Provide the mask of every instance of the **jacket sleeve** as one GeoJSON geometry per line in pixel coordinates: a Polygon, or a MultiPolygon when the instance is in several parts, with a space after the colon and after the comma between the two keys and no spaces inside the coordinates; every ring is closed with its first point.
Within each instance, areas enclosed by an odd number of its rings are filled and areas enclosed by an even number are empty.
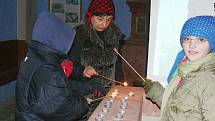
{"type": "Polygon", "coordinates": [[[87,101],[76,93],[69,91],[67,84],[67,79],[63,71],[54,67],[50,66],[44,66],[36,71],[31,82],[28,97],[28,101],[31,106],[32,110],[44,119],[46,120],[57,121],[70,121],[79,118],[86,113],[88,109],[88,105],[87,101]]]}
{"type": "Polygon", "coordinates": [[[161,107],[163,95],[165,89],[159,82],[155,82],[155,84],[154,82],[151,88],[147,94],[148,97],[154,102],[155,102],[161,107]]]}

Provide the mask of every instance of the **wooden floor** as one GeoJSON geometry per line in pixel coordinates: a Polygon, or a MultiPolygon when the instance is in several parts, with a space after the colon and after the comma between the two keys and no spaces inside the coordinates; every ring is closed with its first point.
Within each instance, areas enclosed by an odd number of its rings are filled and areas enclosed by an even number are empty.
{"type": "Polygon", "coordinates": [[[15,103],[15,99],[13,99],[15,98],[11,99],[5,102],[1,103],[0,104],[0,121],[15,121],[15,107],[16,109],[15,103]]]}

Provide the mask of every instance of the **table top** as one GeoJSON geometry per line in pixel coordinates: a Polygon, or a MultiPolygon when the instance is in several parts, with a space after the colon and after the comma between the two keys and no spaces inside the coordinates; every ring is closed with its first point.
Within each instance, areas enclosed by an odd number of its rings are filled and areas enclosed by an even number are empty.
{"type": "Polygon", "coordinates": [[[88,121],[140,121],[145,118],[142,116],[148,117],[152,116],[154,117],[158,117],[160,113],[160,111],[158,107],[154,104],[148,100],[146,98],[145,92],[143,88],[139,87],[129,87],[116,85],[114,86],[113,86],[105,97],[96,109],[91,116],[88,121]],[[151,108],[150,110],[146,108],[151,108]]]}

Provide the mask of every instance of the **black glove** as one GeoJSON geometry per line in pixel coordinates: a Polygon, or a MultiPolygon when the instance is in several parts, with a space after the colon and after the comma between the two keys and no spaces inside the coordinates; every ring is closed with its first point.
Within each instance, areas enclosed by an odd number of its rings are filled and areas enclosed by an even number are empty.
{"type": "Polygon", "coordinates": [[[143,87],[148,98],[150,98],[153,102],[157,102],[155,103],[160,107],[162,102],[163,92],[164,92],[164,88],[159,82],[155,81],[151,82],[153,81],[149,79],[145,79],[145,81],[141,80],[134,81],[133,84],[134,86],[143,87]]]}
{"type": "Polygon", "coordinates": [[[106,92],[104,87],[102,87],[102,85],[100,83],[96,82],[91,81],[93,82],[90,84],[91,88],[92,89],[90,89],[93,94],[94,94],[95,98],[96,98],[100,97],[105,96],[106,92]]]}
{"type": "Polygon", "coordinates": [[[149,79],[145,79],[145,81],[143,80],[139,80],[133,81],[133,85],[137,87],[143,87],[146,93],[150,91],[151,88],[155,82],[153,82],[149,79]]]}

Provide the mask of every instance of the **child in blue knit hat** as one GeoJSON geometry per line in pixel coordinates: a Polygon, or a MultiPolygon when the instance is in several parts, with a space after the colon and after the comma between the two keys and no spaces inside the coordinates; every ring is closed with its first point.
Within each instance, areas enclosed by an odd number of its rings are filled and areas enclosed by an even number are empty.
{"type": "MultiPolygon", "coordinates": [[[[211,23],[206,21],[204,22],[203,22],[201,26],[201,27],[195,27],[197,26],[187,25],[185,26],[188,27],[194,27],[193,30],[193,31],[186,32],[187,30],[188,29],[183,29],[183,32],[180,34],[184,34],[180,36],[183,36],[187,34],[191,34],[191,33],[195,35],[196,36],[204,38],[204,37],[209,38],[209,37],[213,37],[214,32],[209,30],[214,30],[213,25],[209,25],[213,23],[211,23]],[[204,26],[205,23],[207,25],[208,23],[208,26],[204,28],[203,28],[202,29],[202,30],[201,32],[201,28],[202,27],[205,27],[204,26]],[[195,30],[195,34],[194,32],[195,30]],[[204,31],[203,33],[202,31],[204,31]]],[[[171,79],[174,75],[177,70],[177,66],[182,59],[185,55],[184,51],[180,51],[177,56],[174,64],[168,76],[167,80],[169,83],[171,79]]],[[[212,43],[210,44],[212,51],[214,51],[214,43],[212,43]]],[[[208,19],[212,18],[210,17],[212,16],[207,16],[203,17],[203,18],[208,19]]],[[[209,39],[209,42],[213,42],[213,40],[209,39]]],[[[196,17],[199,18],[200,17],[201,19],[202,17],[203,16],[199,16],[199,17],[196,17]]],[[[211,38],[213,39],[215,38],[211,38]]]]}
{"type": "MultiPolygon", "coordinates": [[[[172,78],[170,82],[165,89],[157,82],[150,82],[151,88],[147,88],[147,95],[161,107],[161,121],[211,121],[215,119],[215,71],[215,18],[212,16],[197,16],[187,20],[184,24],[182,30],[181,29],[180,41],[183,51],[185,55],[181,60],[177,66],[177,70],[175,74],[172,78]]],[[[148,87],[149,81],[145,81],[143,84],[143,88],[148,87]]]]}

